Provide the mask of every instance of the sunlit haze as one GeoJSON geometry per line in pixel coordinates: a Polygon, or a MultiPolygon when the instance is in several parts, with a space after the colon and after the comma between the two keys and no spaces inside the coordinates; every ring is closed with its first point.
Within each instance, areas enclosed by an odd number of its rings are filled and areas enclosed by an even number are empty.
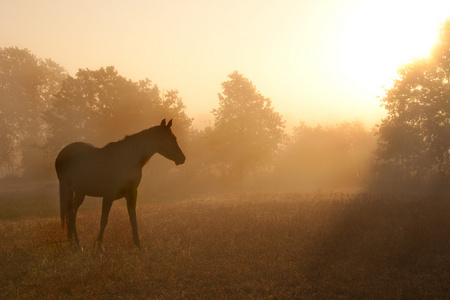
{"type": "Polygon", "coordinates": [[[380,122],[384,112],[377,97],[383,94],[382,85],[388,86],[398,67],[415,57],[427,55],[436,38],[439,25],[450,14],[450,0],[408,1],[385,0],[373,1],[352,0],[326,1],[307,0],[273,1],[240,0],[236,1],[94,1],[90,0],[64,1],[0,0],[0,47],[15,46],[28,49],[39,58],[51,58],[74,75],[79,68],[95,69],[113,65],[121,75],[134,80],[149,78],[162,89],[177,89],[187,108],[187,114],[195,119],[195,126],[203,126],[211,116],[210,111],[218,106],[217,93],[221,92],[221,84],[235,69],[253,82],[263,96],[270,98],[276,110],[282,114],[289,124],[297,124],[301,120],[312,123],[329,123],[358,120],[370,126],[380,122]]]}

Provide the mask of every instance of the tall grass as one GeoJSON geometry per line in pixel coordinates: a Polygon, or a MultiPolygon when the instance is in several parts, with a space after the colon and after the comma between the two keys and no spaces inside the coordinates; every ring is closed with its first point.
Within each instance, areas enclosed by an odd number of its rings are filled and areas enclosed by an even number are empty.
{"type": "MultiPolygon", "coordinates": [[[[316,193],[312,194],[242,194],[205,197],[168,202],[141,201],[137,209],[139,226],[143,248],[139,250],[134,247],[125,204],[121,200],[113,205],[104,239],[107,254],[101,255],[94,250],[94,243],[100,221],[100,201],[88,198],[80,209],[77,222],[80,239],[86,251],[74,252],[61,229],[55,205],[58,199],[42,198],[42,206],[36,206],[38,214],[27,208],[22,215],[15,212],[14,217],[8,217],[8,211],[16,211],[12,202],[0,207],[0,298],[5,299],[120,299],[191,299],[273,299],[314,298],[401,299],[446,298],[450,293],[450,245],[448,239],[450,231],[450,203],[441,199],[415,199],[385,196],[316,193]],[[48,207],[47,214],[41,207],[48,207]]],[[[15,199],[24,207],[35,206],[38,195],[15,199]]]]}

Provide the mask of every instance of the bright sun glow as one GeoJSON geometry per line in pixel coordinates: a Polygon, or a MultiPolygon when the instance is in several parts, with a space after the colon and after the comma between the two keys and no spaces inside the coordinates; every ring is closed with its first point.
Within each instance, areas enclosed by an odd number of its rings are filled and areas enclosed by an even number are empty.
{"type": "Polygon", "coordinates": [[[390,87],[399,67],[415,58],[428,55],[437,39],[439,26],[450,14],[450,1],[435,0],[423,1],[383,0],[376,1],[364,0],[333,1],[326,11],[320,5],[308,7],[307,13],[298,16],[299,9],[291,18],[284,17],[285,26],[277,31],[283,34],[276,35],[277,40],[271,40],[270,52],[259,60],[266,64],[270,62],[270,68],[263,70],[258,74],[280,74],[260,86],[264,88],[274,86],[286,92],[278,98],[291,100],[289,111],[300,115],[307,111],[312,112],[320,112],[327,123],[357,115],[360,120],[370,123],[369,119],[374,122],[384,117],[385,110],[380,107],[379,97],[384,96],[384,89],[390,87]]]}
{"type": "Polygon", "coordinates": [[[398,67],[417,57],[422,57],[428,55],[437,38],[437,30],[440,24],[447,16],[449,1],[429,1],[424,6],[424,1],[409,2],[399,1],[364,1],[347,12],[346,19],[342,25],[337,46],[338,67],[343,79],[362,86],[367,89],[374,89],[373,93],[379,93],[380,89],[371,83],[377,83],[378,86],[385,85],[389,86],[391,80],[395,74],[398,67]]]}

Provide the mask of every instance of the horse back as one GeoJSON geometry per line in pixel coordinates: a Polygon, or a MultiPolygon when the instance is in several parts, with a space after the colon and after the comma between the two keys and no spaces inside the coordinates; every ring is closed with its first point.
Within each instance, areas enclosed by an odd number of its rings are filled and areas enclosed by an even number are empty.
{"type": "Polygon", "coordinates": [[[70,166],[78,158],[83,156],[96,150],[97,148],[90,144],[81,142],[76,142],[68,145],[60,151],[55,161],[55,167],[58,177],[60,181],[65,172],[70,166]]]}

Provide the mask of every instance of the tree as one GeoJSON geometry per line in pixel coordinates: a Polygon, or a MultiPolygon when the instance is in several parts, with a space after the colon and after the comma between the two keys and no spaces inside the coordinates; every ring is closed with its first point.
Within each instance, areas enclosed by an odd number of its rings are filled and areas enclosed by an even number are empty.
{"type": "Polygon", "coordinates": [[[27,166],[35,161],[37,149],[45,143],[48,133],[46,124],[40,114],[50,106],[50,96],[58,91],[62,82],[66,76],[66,71],[50,59],[39,59],[28,50],[11,47],[9,48],[0,48],[0,138],[1,142],[0,147],[0,175],[19,175],[30,170],[27,166]]]}
{"type": "Polygon", "coordinates": [[[138,82],[134,82],[119,75],[113,66],[94,71],[87,69],[78,71],[75,77],[70,76],[63,82],[61,90],[55,95],[51,106],[45,115],[47,121],[51,129],[51,136],[46,147],[47,152],[54,154],[64,146],[75,141],[87,141],[101,146],[109,142],[122,138],[127,134],[134,133],[159,123],[162,118],[176,118],[176,125],[181,137],[186,136],[192,120],[185,115],[185,108],[177,91],[170,90],[162,95],[157,86],[147,79],[138,82]]]}
{"type": "Polygon", "coordinates": [[[398,75],[392,88],[387,91],[382,101],[384,106],[388,112],[388,116],[383,120],[379,128],[379,139],[377,153],[379,178],[393,174],[392,177],[401,179],[403,184],[433,182],[433,184],[446,185],[450,180],[450,19],[442,24],[438,41],[429,57],[415,60],[401,67],[398,71],[398,75]]]}
{"type": "Polygon", "coordinates": [[[274,111],[270,99],[263,97],[253,84],[236,71],[228,76],[229,80],[222,83],[223,92],[218,94],[219,102],[219,107],[212,111],[215,118],[213,130],[210,141],[215,155],[214,160],[222,175],[239,180],[251,172],[268,165],[283,138],[284,122],[280,114],[274,111]]]}

